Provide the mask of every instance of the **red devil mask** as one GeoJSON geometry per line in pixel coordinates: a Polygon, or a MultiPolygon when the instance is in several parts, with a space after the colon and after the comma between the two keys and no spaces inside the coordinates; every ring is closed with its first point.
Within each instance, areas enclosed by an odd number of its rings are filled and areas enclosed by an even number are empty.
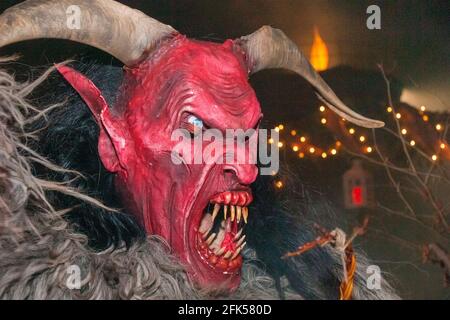
{"type": "MultiPolygon", "coordinates": [[[[279,30],[266,26],[252,34],[236,40],[228,40],[221,44],[191,40],[179,34],[171,27],[163,24],[137,11],[111,0],[60,0],[56,1],[26,1],[8,10],[0,16],[0,47],[18,41],[35,38],[64,38],[92,45],[107,51],[125,64],[125,75],[115,106],[108,106],[102,94],[90,80],[68,66],[57,66],[58,70],[80,95],[92,112],[100,128],[98,150],[102,163],[108,171],[115,173],[116,188],[126,208],[138,218],[148,233],[161,236],[169,243],[175,253],[187,266],[192,279],[203,287],[222,287],[232,289],[238,286],[242,261],[241,251],[246,242],[242,229],[249,217],[248,205],[253,200],[249,186],[256,178],[258,171],[254,164],[225,163],[197,164],[187,160],[176,165],[170,157],[177,142],[170,138],[175,129],[185,129],[193,135],[200,130],[212,128],[223,132],[227,129],[256,129],[262,116],[256,96],[248,81],[249,74],[268,68],[284,68],[296,72],[310,82],[323,102],[342,117],[356,124],[370,128],[382,126],[381,122],[365,118],[346,107],[313,69],[297,47],[279,30]],[[66,11],[71,5],[80,8],[80,29],[68,28],[66,11]]],[[[233,151],[237,153],[248,152],[246,144],[233,151]]]]}

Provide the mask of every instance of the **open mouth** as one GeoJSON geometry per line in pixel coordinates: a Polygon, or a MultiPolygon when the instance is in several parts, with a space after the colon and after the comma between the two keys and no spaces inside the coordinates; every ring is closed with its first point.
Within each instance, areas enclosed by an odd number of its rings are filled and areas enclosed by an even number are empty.
{"type": "Polygon", "coordinates": [[[197,251],[203,262],[215,271],[225,274],[235,273],[239,271],[242,265],[242,258],[241,253],[246,244],[245,239],[244,228],[248,220],[248,206],[253,199],[251,193],[247,191],[228,191],[216,195],[211,198],[203,213],[197,233],[196,245],[197,251]]]}

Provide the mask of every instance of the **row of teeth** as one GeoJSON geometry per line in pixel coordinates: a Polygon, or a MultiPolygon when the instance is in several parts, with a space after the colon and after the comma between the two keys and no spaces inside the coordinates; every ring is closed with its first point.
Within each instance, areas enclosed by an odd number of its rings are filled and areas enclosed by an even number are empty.
{"type": "Polygon", "coordinates": [[[223,247],[219,249],[214,250],[214,248],[210,247],[217,235],[218,234],[214,233],[213,233],[208,237],[208,231],[203,234],[203,239],[212,251],[214,251],[214,254],[219,257],[223,255],[223,258],[232,260],[236,258],[240,253],[242,251],[246,244],[245,240],[246,236],[244,234],[241,238],[242,233],[242,229],[240,229],[240,231],[235,235],[234,240],[236,242],[236,246],[238,249],[233,253],[233,252],[229,250],[225,253],[225,247],[223,247]],[[208,238],[206,239],[207,236],[208,238]]]}
{"type": "MultiPolygon", "coordinates": [[[[230,205],[230,217],[232,222],[236,219],[238,224],[240,221],[242,217],[244,221],[247,225],[248,219],[248,208],[244,206],[245,207],[230,205]]],[[[217,216],[221,206],[220,204],[216,203],[213,210],[212,217],[213,222],[217,216]]],[[[228,219],[227,218],[228,210],[228,205],[224,205],[224,211],[223,209],[224,216],[224,220],[228,219]]]]}

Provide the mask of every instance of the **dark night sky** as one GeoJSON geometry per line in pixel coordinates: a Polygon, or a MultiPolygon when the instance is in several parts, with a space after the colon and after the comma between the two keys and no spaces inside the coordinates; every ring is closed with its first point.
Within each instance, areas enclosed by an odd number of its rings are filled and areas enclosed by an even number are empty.
{"type": "MultiPolygon", "coordinates": [[[[425,104],[431,109],[450,109],[450,12],[450,2],[445,0],[387,0],[383,1],[353,0],[246,0],[213,1],[207,0],[122,0],[121,2],[138,9],[186,34],[190,37],[216,39],[234,38],[252,32],[264,24],[268,24],[282,29],[308,54],[311,46],[314,26],[318,27],[322,36],[329,48],[331,66],[346,64],[357,68],[375,69],[377,63],[382,63],[389,72],[403,81],[407,89],[408,102],[418,105],[425,104]],[[372,4],[377,4],[381,7],[382,21],[381,30],[368,30],[366,26],[366,8],[372,4]]],[[[43,42],[43,45],[28,47],[26,51],[41,57],[39,62],[52,62],[52,58],[65,59],[71,57],[76,50],[69,46],[66,51],[54,56],[46,45],[54,42],[43,42]]],[[[0,11],[20,1],[0,0],[0,11]]],[[[29,62],[30,57],[24,56],[29,62]]]]}

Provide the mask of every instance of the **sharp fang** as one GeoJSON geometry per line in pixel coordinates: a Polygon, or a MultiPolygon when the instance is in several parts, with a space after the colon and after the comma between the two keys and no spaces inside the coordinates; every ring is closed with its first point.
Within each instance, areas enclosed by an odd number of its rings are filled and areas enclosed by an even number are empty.
{"type": "Polygon", "coordinates": [[[243,218],[245,223],[247,224],[248,220],[248,209],[247,207],[243,207],[242,209],[243,213],[242,211],[243,218]]]}
{"type": "Polygon", "coordinates": [[[224,220],[228,219],[227,218],[228,205],[227,207],[227,205],[224,205],[224,220]]]}
{"type": "Polygon", "coordinates": [[[236,246],[238,247],[242,244],[246,237],[246,235],[245,235],[237,242],[236,246]]]}
{"type": "Polygon", "coordinates": [[[235,206],[231,205],[231,211],[230,209],[231,213],[231,221],[234,221],[235,217],[235,206]]]}
{"type": "Polygon", "coordinates": [[[223,248],[218,249],[215,253],[216,256],[221,256],[225,251],[225,247],[221,247],[223,248]]]}
{"type": "Polygon", "coordinates": [[[235,235],[234,240],[235,241],[241,236],[242,232],[243,229],[240,229],[238,233],[235,235]]]}
{"type": "Polygon", "coordinates": [[[242,207],[241,206],[237,206],[237,222],[239,223],[241,219],[242,209],[242,207]]]}
{"type": "Polygon", "coordinates": [[[232,251],[226,251],[228,252],[224,255],[224,259],[227,259],[231,257],[232,253],[232,251]]]}
{"type": "Polygon", "coordinates": [[[236,258],[239,254],[241,252],[242,248],[241,247],[237,249],[237,250],[233,255],[230,260],[232,260],[236,258]]]}
{"type": "Polygon", "coordinates": [[[208,246],[212,243],[216,236],[216,233],[214,233],[209,236],[209,237],[206,241],[206,242],[208,245],[208,246]]]}
{"type": "Polygon", "coordinates": [[[209,234],[211,230],[211,228],[209,229],[205,232],[203,233],[202,238],[204,241],[206,239],[209,234]]]}
{"type": "Polygon", "coordinates": [[[220,204],[217,204],[217,202],[214,206],[213,212],[212,215],[212,221],[214,221],[220,209],[220,204]]]}

